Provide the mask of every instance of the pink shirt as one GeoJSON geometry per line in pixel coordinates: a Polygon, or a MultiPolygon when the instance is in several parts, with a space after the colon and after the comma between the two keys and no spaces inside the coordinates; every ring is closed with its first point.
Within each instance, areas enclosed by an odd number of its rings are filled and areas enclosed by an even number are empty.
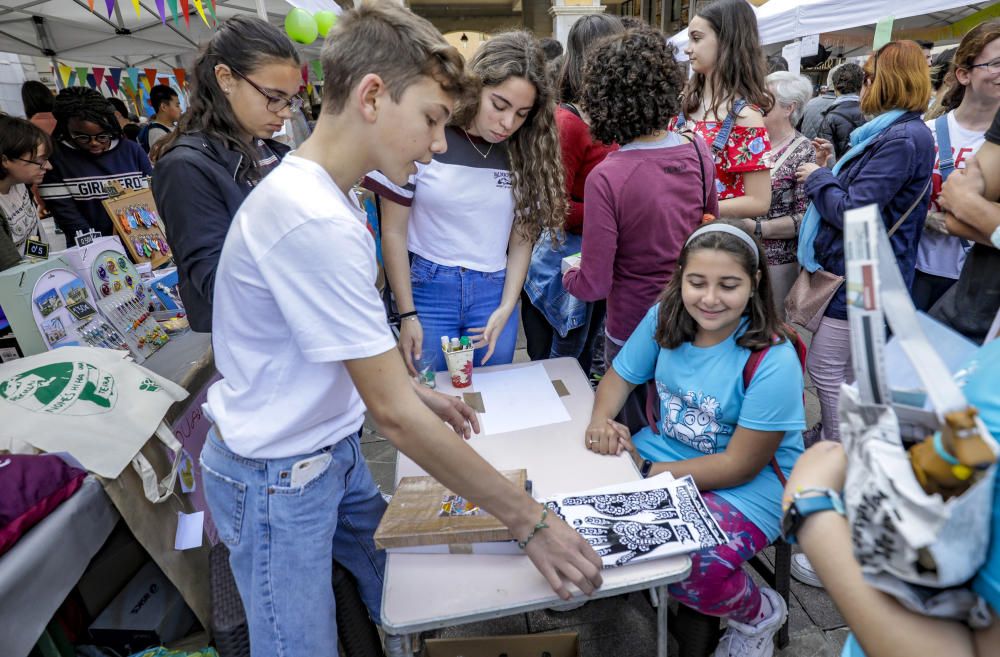
{"type": "Polygon", "coordinates": [[[680,251],[688,235],[700,224],[705,213],[718,215],[715,169],[709,147],[699,138],[696,143],[701,154],[700,161],[693,143],[657,148],[636,148],[631,144],[611,154],[591,172],[587,179],[581,267],[569,270],[562,280],[568,293],[584,301],[607,299],[607,333],[618,341],[626,341],[647,311],[653,305],[674,272],[680,251]]]}

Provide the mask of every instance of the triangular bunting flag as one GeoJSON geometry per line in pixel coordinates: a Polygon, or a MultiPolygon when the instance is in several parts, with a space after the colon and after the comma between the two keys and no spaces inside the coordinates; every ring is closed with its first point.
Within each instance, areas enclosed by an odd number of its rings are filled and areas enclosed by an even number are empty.
{"type": "Polygon", "coordinates": [[[157,81],[158,86],[159,85],[170,86],[170,81],[168,77],[159,77],[157,81]]]}
{"type": "Polygon", "coordinates": [[[115,0],[105,0],[105,3],[107,11],[108,18],[110,18],[114,10],[115,6],[115,0]]]}
{"type": "Polygon", "coordinates": [[[94,10],[94,0],[88,0],[88,5],[91,12],[95,11],[94,10]]]}
{"type": "Polygon", "coordinates": [[[131,88],[136,89],[139,85],[139,69],[136,67],[129,67],[127,71],[131,84],[131,88]]]}
{"type": "Polygon", "coordinates": [[[132,0],[132,3],[134,7],[136,14],[137,18],[141,17],[140,14],[140,0],[132,0]]]}
{"type": "Polygon", "coordinates": [[[312,60],[310,63],[314,76],[317,81],[323,81],[323,73],[322,68],[321,61],[317,59],[318,60],[312,60]]]}
{"type": "Polygon", "coordinates": [[[119,87],[118,85],[111,76],[107,76],[105,80],[109,89],[113,95],[119,94],[119,87]]]}
{"type": "Polygon", "coordinates": [[[205,25],[210,27],[204,9],[202,0],[192,0],[199,15],[205,24],[205,25]]]}
{"type": "Polygon", "coordinates": [[[314,87],[310,82],[306,87],[307,94],[310,96],[313,94],[314,87]]]}
{"type": "Polygon", "coordinates": [[[153,68],[144,68],[145,78],[144,85],[148,93],[152,85],[156,84],[157,69],[153,68]]]}
{"type": "Polygon", "coordinates": [[[108,80],[112,93],[117,93],[118,87],[120,86],[120,82],[122,73],[122,68],[109,68],[109,76],[108,80]]]}
{"type": "Polygon", "coordinates": [[[189,0],[180,0],[181,7],[186,27],[190,27],[190,15],[189,0]]]}
{"type": "Polygon", "coordinates": [[[93,74],[95,79],[96,85],[98,89],[102,86],[104,80],[105,72],[105,67],[93,67],[93,74]]]}
{"type": "Polygon", "coordinates": [[[167,0],[167,3],[172,15],[174,24],[176,26],[178,25],[179,17],[178,3],[177,0],[167,0]]]}
{"type": "Polygon", "coordinates": [[[67,85],[68,86],[76,86],[77,80],[77,75],[76,71],[71,71],[67,85]]]}
{"type": "Polygon", "coordinates": [[[87,78],[89,71],[87,67],[76,67],[78,85],[83,86],[87,84],[87,78]]]}
{"type": "Polygon", "coordinates": [[[58,71],[62,84],[63,88],[70,86],[70,77],[73,72],[72,68],[61,63],[58,63],[58,71]]]}
{"type": "Polygon", "coordinates": [[[96,90],[97,88],[95,77],[93,74],[88,73],[86,77],[87,84],[92,89],[96,90]]]}
{"type": "Polygon", "coordinates": [[[184,68],[174,68],[173,72],[176,79],[179,87],[184,88],[186,79],[186,72],[184,68]]]}
{"type": "Polygon", "coordinates": [[[217,24],[218,22],[216,11],[216,0],[210,0],[209,10],[213,20],[213,24],[217,24]]]}
{"type": "Polygon", "coordinates": [[[166,16],[165,5],[164,0],[156,0],[156,7],[162,24],[165,24],[166,20],[166,16]]]}
{"type": "Polygon", "coordinates": [[[302,78],[303,80],[303,85],[308,84],[309,80],[309,69],[308,65],[303,65],[301,69],[302,78]]]}

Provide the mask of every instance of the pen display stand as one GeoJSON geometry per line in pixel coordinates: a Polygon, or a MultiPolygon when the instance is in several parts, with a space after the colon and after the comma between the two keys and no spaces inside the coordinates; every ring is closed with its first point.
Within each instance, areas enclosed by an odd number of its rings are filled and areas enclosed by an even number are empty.
{"type": "Polygon", "coordinates": [[[165,331],[155,320],[144,303],[137,299],[133,291],[125,290],[96,301],[102,313],[123,338],[125,343],[138,362],[142,362],[169,340],[165,331]]]}

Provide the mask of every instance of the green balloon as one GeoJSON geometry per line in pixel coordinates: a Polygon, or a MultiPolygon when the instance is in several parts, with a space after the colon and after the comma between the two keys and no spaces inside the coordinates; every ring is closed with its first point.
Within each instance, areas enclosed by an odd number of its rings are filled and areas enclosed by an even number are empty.
{"type": "Polygon", "coordinates": [[[293,8],[286,16],[284,24],[286,32],[291,39],[299,43],[308,45],[315,41],[318,35],[318,29],[316,21],[310,13],[300,8],[293,8]]]}
{"type": "Polygon", "coordinates": [[[337,15],[331,11],[318,11],[313,16],[317,25],[319,35],[325,38],[337,21],[337,15]]]}

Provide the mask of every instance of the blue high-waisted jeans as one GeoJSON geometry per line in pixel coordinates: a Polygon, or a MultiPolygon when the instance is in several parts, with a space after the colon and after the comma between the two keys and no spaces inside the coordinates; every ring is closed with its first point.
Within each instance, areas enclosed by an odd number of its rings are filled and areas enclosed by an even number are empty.
{"type": "Polygon", "coordinates": [[[374,622],[379,623],[386,553],[374,547],[373,536],[386,505],[362,456],[357,432],[320,452],[281,459],[251,459],[235,454],[220,440],[214,428],[209,432],[201,457],[205,496],[221,540],[229,547],[231,568],[247,615],[252,657],[306,657],[335,654],[338,639],[331,568],[334,559],[354,575],[362,598],[374,622]],[[291,472],[295,462],[324,453],[331,454],[329,465],[302,485],[291,487],[291,472]]]}
{"type": "MultiPolygon", "coordinates": [[[[500,304],[506,277],[506,269],[495,272],[480,272],[466,268],[441,265],[414,254],[411,261],[411,281],[414,306],[418,313],[423,331],[422,354],[435,356],[433,368],[439,372],[447,369],[440,341],[441,336],[456,337],[468,335],[471,328],[485,327],[490,316],[500,304]]],[[[494,352],[487,365],[511,364],[516,343],[519,314],[515,308],[496,342],[494,352]]],[[[475,352],[474,367],[480,366],[488,348],[481,348],[475,352]]]]}

